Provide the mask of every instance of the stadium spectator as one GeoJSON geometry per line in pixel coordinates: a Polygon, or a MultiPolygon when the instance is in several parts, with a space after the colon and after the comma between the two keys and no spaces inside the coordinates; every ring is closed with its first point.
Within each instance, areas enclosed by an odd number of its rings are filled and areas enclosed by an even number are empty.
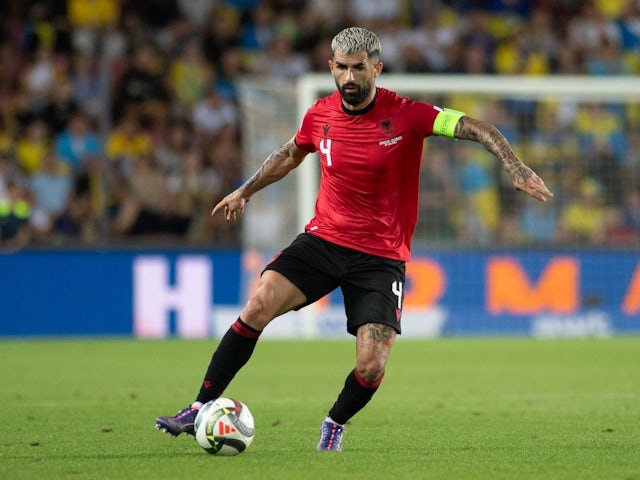
{"type": "Polygon", "coordinates": [[[277,15],[273,7],[270,2],[259,2],[249,11],[249,19],[243,26],[241,38],[241,47],[251,55],[266,51],[273,41],[276,35],[276,27],[277,15]]]}
{"type": "Polygon", "coordinates": [[[68,165],[58,160],[54,151],[50,149],[45,155],[41,167],[31,175],[29,181],[29,188],[33,196],[33,209],[31,217],[31,224],[33,233],[37,241],[45,243],[49,241],[56,242],[51,237],[56,232],[58,221],[66,210],[72,193],[73,179],[72,172],[68,165]]]}
{"type": "Polygon", "coordinates": [[[585,69],[584,65],[581,61],[581,58],[576,51],[576,50],[565,44],[561,43],[556,51],[555,55],[552,59],[553,65],[551,73],[561,75],[577,75],[585,73],[585,69]]]}
{"type": "Polygon", "coordinates": [[[529,135],[526,146],[527,156],[531,164],[539,168],[548,168],[551,175],[576,166],[570,164],[570,160],[578,155],[578,142],[569,125],[563,125],[560,120],[560,115],[558,111],[560,107],[557,103],[547,103],[539,104],[537,112],[538,117],[537,128],[529,135]]]}
{"type": "Polygon", "coordinates": [[[601,187],[595,179],[588,177],[581,181],[578,192],[561,212],[558,235],[561,241],[566,243],[582,245],[601,244],[606,237],[608,226],[608,220],[601,198],[601,187]]]}
{"type": "Polygon", "coordinates": [[[575,120],[577,136],[585,174],[593,178],[598,178],[602,183],[604,200],[607,205],[615,204],[620,205],[621,201],[621,192],[620,183],[621,165],[626,157],[628,149],[627,138],[625,134],[623,122],[616,105],[608,105],[595,101],[584,105],[578,109],[575,120]]]}
{"type": "MultiPolygon", "coordinates": [[[[190,149],[184,158],[183,168],[169,177],[170,190],[174,192],[181,192],[187,196],[190,204],[191,222],[189,226],[188,241],[197,244],[208,244],[212,243],[220,245],[231,246],[236,245],[239,241],[236,229],[236,235],[229,235],[229,239],[224,239],[216,229],[210,229],[210,216],[208,215],[211,199],[219,198],[221,193],[222,179],[219,173],[211,164],[206,161],[206,157],[200,150],[190,149]]],[[[233,231],[225,225],[227,232],[233,231]]]]}
{"type": "Polygon", "coordinates": [[[310,67],[311,71],[316,72],[326,72],[327,67],[326,60],[326,52],[330,50],[331,36],[324,36],[318,40],[318,41],[311,51],[308,53],[310,60],[310,67]]]}
{"type": "Polygon", "coordinates": [[[427,240],[444,241],[456,239],[456,229],[454,218],[460,207],[460,192],[445,149],[436,147],[434,148],[425,148],[424,157],[420,174],[422,188],[419,197],[419,216],[425,226],[423,233],[428,236],[427,240]]]}
{"type": "Polygon", "coordinates": [[[8,183],[20,175],[15,168],[15,163],[12,157],[10,152],[5,150],[0,150],[0,200],[6,199],[7,195],[7,189],[8,183]]]}
{"type": "Polygon", "coordinates": [[[174,189],[170,189],[169,179],[163,170],[157,167],[153,155],[137,155],[133,160],[131,173],[119,185],[119,196],[113,206],[114,216],[111,226],[112,233],[121,236],[136,236],[153,234],[160,235],[185,235],[188,230],[192,215],[190,199],[187,191],[174,189]]]}
{"type": "MultiPolygon", "coordinates": [[[[243,30],[239,13],[230,7],[223,4],[216,4],[211,9],[202,33],[203,39],[203,52],[207,59],[216,71],[219,70],[222,53],[227,49],[240,46],[242,41],[243,30]]],[[[249,48],[243,45],[244,50],[249,48]]]]}
{"type": "Polygon", "coordinates": [[[377,29],[397,20],[401,17],[407,15],[404,3],[400,0],[346,0],[346,19],[348,23],[360,23],[367,25],[373,29],[377,29]]]}
{"type": "MultiPolygon", "coordinates": [[[[216,176],[216,194],[209,199],[209,207],[212,199],[216,201],[220,199],[222,193],[236,188],[240,183],[243,176],[242,168],[245,163],[243,156],[243,151],[237,140],[236,135],[231,129],[226,129],[218,137],[215,143],[205,149],[204,167],[216,176]]],[[[230,246],[241,244],[241,229],[239,223],[227,222],[220,216],[208,216],[203,220],[201,237],[217,245],[230,246]]]]}
{"type": "Polygon", "coordinates": [[[212,67],[206,60],[202,53],[201,46],[199,39],[194,37],[185,43],[178,57],[171,61],[168,74],[168,83],[174,100],[173,111],[178,112],[188,113],[194,105],[203,99],[207,91],[207,87],[212,83],[214,74],[212,67]]]}
{"type": "MultiPolygon", "coordinates": [[[[102,171],[97,163],[91,162],[88,169],[77,173],[73,180],[73,186],[67,207],[57,220],[57,232],[51,236],[61,243],[92,245],[99,241],[104,241],[106,235],[101,226],[102,219],[108,206],[106,197],[108,193],[103,190],[103,183],[106,179],[102,175],[102,171]]],[[[110,189],[109,196],[114,195],[110,189]]]]}
{"type": "Polygon", "coordinates": [[[456,33],[454,27],[440,15],[435,15],[431,12],[425,12],[415,27],[408,29],[400,35],[400,43],[404,52],[402,56],[405,64],[400,71],[417,72],[440,72],[445,71],[448,65],[447,53],[451,48],[456,39],[456,33]],[[408,61],[411,57],[414,61],[408,61]]]}
{"type": "Polygon", "coordinates": [[[630,57],[635,54],[637,54],[640,49],[640,2],[636,1],[629,1],[623,13],[619,16],[615,20],[620,30],[621,42],[626,55],[630,57]]]}
{"type": "Polygon", "coordinates": [[[73,83],[66,77],[57,81],[52,90],[42,112],[42,117],[49,127],[50,134],[55,135],[63,131],[67,126],[67,124],[72,115],[79,111],[80,107],[73,97],[73,83]]]}
{"type": "Polygon", "coordinates": [[[179,10],[197,30],[201,30],[203,29],[211,10],[213,4],[218,3],[211,0],[177,0],[177,5],[179,10]]]}
{"type": "Polygon", "coordinates": [[[531,13],[530,21],[522,21],[521,28],[526,29],[528,33],[528,42],[534,51],[539,52],[546,57],[550,70],[555,59],[556,53],[561,45],[559,32],[554,27],[554,22],[558,20],[553,17],[549,9],[538,5],[531,13]]]}
{"type": "Polygon", "coordinates": [[[320,41],[326,36],[330,36],[331,29],[327,27],[323,16],[314,14],[312,8],[307,2],[303,8],[295,14],[291,13],[293,21],[296,26],[296,33],[293,45],[295,52],[304,54],[310,61],[310,54],[319,41],[320,41]]]}
{"type": "Polygon", "coordinates": [[[233,103],[222,96],[212,83],[207,90],[205,97],[194,106],[192,116],[192,122],[199,144],[205,147],[212,145],[221,134],[226,130],[231,131],[234,137],[237,133],[238,129],[238,115],[237,108],[233,103]]]}
{"type": "Polygon", "coordinates": [[[119,14],[119,2],[115,0],[94,0],[90,1],[84,0],[68,0],[68,15],[71,25],[76,29],[99,29],[116,19],[119,14]]]}
{"type": "Polygon", "coordinates": [[[525,29],[518,29],[498,43],[494,56],[494,69],[496,73],[507,75],[539,75],[548,74],[550,70],[549,59],[546,53],[535,46],[530,37],[530,33],[525,29]]]}
{"type": "Polygon", "coordinates": [[[247,64],[244,53],[240,47],[231,47],[226,49],[221,53],[220,60],[220,64],[215,76],[214,83],[215,89],[226,99],[236,104],[238,103],[237,86],[239,81],[248,74],[247,64]]]}
{"type": "Polygon", "coordinates": [[[522,211],[519,217],[519,222],[516,226],[515,230],[522,233],[522,240],[528,244],[549,246],[558,240],[559,221],[557,209],[557,205],[539,205],[538,202],[531,202],[523,201],[522,211]]]}
{"type": "Polygon", "coordinates": [[[582,5],[578,13],[569,20],[567,27],[566,40],[572,48],[576,51],[578,55],[584,56],[599,46],[603,41],[615,45],[620,45],[621,41],[621,36],[620,31],[614,21],[606,17],[598,7],[593,2],[587,1],[582,3],[582,5]]]}
{"type": "Polygon", "coordinates": [[[114,118],[118,118],[126,112],[135,111],[141,122],[149,126],[162,126],[168,114],[167,102],[169,99],[163,75],[163,60],[152,43],[146,42],[134,47],[131,65],[115,89],[114,94],[114,118]]]}
{"type": "Polygon", "coordinates": [[[167,172],[171,174],[181,172],[187,162],[187,158],[191,153],[194,148],[195,136],[191,123],[181,117],[177,117],[169,120],[162,135],[160,137],[159,141],[154,143],[153,150],[153,154],[157,160],[159,166],[167,172]]]}
{"type": "Polygon", "coordinates": [[[272,79],[282,81],[291,81],[308,72],[311,68],[308,58],[304,55],[294,52],[292,39],[285,35],[278,34],[273,39],[268,49],[264,52],[255,56],[251,66],[252,73],[264,79],[272,79]]]}
{"type": "Polygon", "coordinates": [[[4,118],[0,116],[0,156],[5,159],[10,155],[13,156],[15,147],[14,142],[14,136],[12,131],[5,124],[4,118]]]}
{"type": "Polygon", "coordinates": [[[467,243],[472,242],[486,245],[495,239],[500,215],[500,208],[498,192],[493,173],[493,165],[487,161],[481,151],[477,153],[466,144],[456,145],[455,154],[457,161],[454,167],[455,174],[463,208],[458,223],[459,240],[467,243]]]}
{"type": "Polygon", "coordinates": [[[105,152],[110,161],[118,164],[125,174],[130,172],[130,168],[133,163],[135,158],[141,155],[151,155],[153,148],[153,143],[150,134],[143,128],[138,115],[136,111],[129,111],[118,121],[106,139],[105,152]]]}
{"type": "Polygon", "coordinates": [[[494,53],[497,46],[497,40],[490,30],[490,23],[491,19],[489,13],[484,10],[476,9],[470,12],[467,23],[463,26],[459,41],[464,49],[471,48],[474,53],[477,57],[476,71],[470,71],[467,73],[494,73],[493,64],[494,53]]]}
{"type": "Polygon", "coordinates": [[[40,45],[31,59],[22,70],[22,87],[29,100],[29,111],[37,111],[43,109],[53,88],[57,75],[53,52],[50,46],[40,45]]]}
{"type": "Polygon", "coordinates": [[[97,68],[95,57],[89,54],[78,52],[73,57],[69,77],[71,84],[72,97],[77,106],[87,115],[97,118],[103,107],[102,93],[103,93],[105,86],[97,68]]]}
{"type": "Polygon", "coordinates": [[[12,96],[15,92],[16,86],[19,82],[22,75],[23,60],[20,50],[16,51],[16,47],[8,40],[0,41],[0,108],[7,117],[10,109],[8,105],[12,96]]]}
{"type": "Polygon", "coordinates": [[[530,16],[531,8],[531,2],[527,0],[490,0],[485,2],[487,10],[495,14],[500,18],[507,19],[514,17],[516,17],[519,21],[530,16]]]}
{"type": "Polygon", "coordinates": [[[160,31],[167,27],[170,23],[180,16],[180,8],[177,0],[126,0],[124,7],[129,12],[135,13],[137,17],[143,20],[146,25],[154,32],[160,31]]]}
{"type": "Polygon", "coordinates": [[[102,154],[102,146],[100,141],[98,135],[92,127],[91,119],[81,112],[76,112],[70,118],[66,128],[54,137],[54,142],[55,154],[61,161],[65,162],[71,170],[77,172],[87,167],[87,162],[92,159],[96,158],[102,154]]]}
{"type": "Polygon", "coordinates": [[[15,152],[18,166],[28,175],[36,171],[41,167],[44,157],[50,146],[50,138],[48,126],[44,121],[36,119],[28,124],[25,129],[24,134],[20,135],[16,143],[15,152]]]}
{"type": "Polygon", "coordinates": [[[6,252],[12,252],[21,249],[29,243],[31,235],[31,230],[29,225],[29,221],[31,214],[31,209],[28,197],[28,193],[24,187],[14,180],[9,180],[6,185],[5,197],[0,199],[0,250],[6,252]]]}
{"type": "Polygon", "coordinates": [[[629,58],[624,56],[620,45],[613,42],[604,35],[598,44],[589,50],[585,55],[585,71],[590,75],[597,76],[620,75],[628,75],[633,73],[633,66],[628,63],[629,58]]]}
{"type": "MultiPolygon", "coordinates": [[[[180,55],[184,50],[186,45],[197,37],[198,48],[202,51],[202,42],[198,35],[195,25],[191,22],[189,18],[182,14],[179,14],[169,22],[167,26],[157,32],[154,37],[160,51],[170,60],[174,59],[180,55]]],[[[207,68],[212,68],[207,59],[203,59],[207,64],[207,68]]]]}
{"type": "MultiPolygon", "coordinates": [[[[537,111],[537,128],[532,130],[523,146],[524,156],[530,160],[530,164],[544,175],[550,187],[554,192],[554,209],[563,205],[568,192],[575,191],[574,185],[577,176],[583,176],[581,164],[577,159],[581,158],[575,133],[571,124],[561,122],[561,116],[562,104],[555,102],[544,102],[539,105],[537,111]]],[[[537,213],[523,210],[522,215],[537,213]]],[[[537,236],[532,232],[532,237],[537,236]]]]}
{"type": "Polygon", "coordinates": [[[334,32],[346,23],[344,19],[346,6],[344,0],[309,0],[305,2],[308,10],[302,12],[306,17],[310,15],[317,18],[320,23],[324,26],[325,31],[325,35],[328,35],[330,40],[332,36],[332,32],[334,32]]]}
{"type": "Polygon", "coordinates": [[[98,50],[101,29],[116,21],[120,13],[120,3],[116,0],[95,0],[91,1],[81,0],[68,0],[68,19],[73,32],[72,37],[72,41],[74,46],[78,51],[89,54],[95,54],[98,50]]]}

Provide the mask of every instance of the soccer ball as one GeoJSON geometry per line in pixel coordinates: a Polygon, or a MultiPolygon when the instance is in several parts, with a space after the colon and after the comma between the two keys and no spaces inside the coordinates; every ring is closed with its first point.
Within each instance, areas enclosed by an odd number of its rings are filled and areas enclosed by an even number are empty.
{"type": "Polygon", "coordinates": [[[210,401],[201,407],[195,420],[195,438],[199,445],[207,452],[213,455],[232,456],[239,454],[248,448],[254,437],[254,419],[247,405],[235,399],[222,397],[215,400],[210,401]]]}

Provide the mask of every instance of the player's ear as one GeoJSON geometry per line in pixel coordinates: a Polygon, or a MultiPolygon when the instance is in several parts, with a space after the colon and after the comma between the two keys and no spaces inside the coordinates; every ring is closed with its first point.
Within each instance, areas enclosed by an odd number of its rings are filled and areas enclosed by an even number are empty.
{"type": "Polygon", "coordinates": [[[383,63],[381,62],[379,62],[374,65],[374,77],[378,77],[379,76],[383,69],[383,63]]]}

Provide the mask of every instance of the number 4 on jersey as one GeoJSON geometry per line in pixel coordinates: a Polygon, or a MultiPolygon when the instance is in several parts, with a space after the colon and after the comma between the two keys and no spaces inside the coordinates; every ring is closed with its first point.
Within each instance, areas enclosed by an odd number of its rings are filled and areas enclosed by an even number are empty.
{"type": "Polygon", "coordinates": [[[332,166],[331,151],[331,144],[332,140],[323,138],[320,142],[320,152],[325,155],[326,160],[327,162],[327,166],[332,166]]]}

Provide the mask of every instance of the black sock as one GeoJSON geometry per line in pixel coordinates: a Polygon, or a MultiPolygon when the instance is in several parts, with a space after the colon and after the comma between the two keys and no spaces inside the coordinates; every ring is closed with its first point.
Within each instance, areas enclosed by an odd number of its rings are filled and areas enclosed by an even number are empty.
{"type": "Polygon", "coordinates": [[[344,424],[367,404],[377,390],[384,376],[384,374],[374,382],[370,383],[367,382],[354,370],[350,372],[345,381],[344,387],[333,406],[329,412],[331,419],[340,424],[344,424]]]}
{"type": "Polygon", "coordinates": [[[252,354],[261,332],[245,324],[239,317],[236,322],[232,325],[223,337],[212,357],[204,378],[196,401],[204,403],[217,398],[222,394],[235,375],[247,362],[252,354]]]}

